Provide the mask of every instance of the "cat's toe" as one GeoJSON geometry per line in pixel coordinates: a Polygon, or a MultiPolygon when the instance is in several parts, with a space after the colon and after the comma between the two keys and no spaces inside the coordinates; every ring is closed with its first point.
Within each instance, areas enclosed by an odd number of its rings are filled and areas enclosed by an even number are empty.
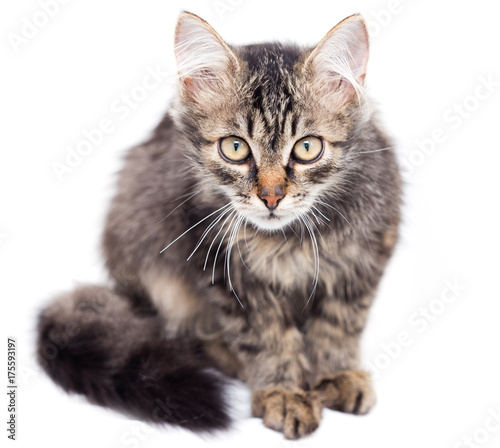
{"type": "Polygon", "coordinates": [[[370,375],[366,372],[357,370],[339,372],[331,377],[324,378],[315,386],[314,390],[319,393],[322,402],[325,407],[343,412],[361,415],[369,412],[376,402],[376,396],[372,384],[370,375]]]}
{"type": "Polygon", "coordinates": [[[252,411],[254,416],[263,418],[263,422],[265,426],[278,431],[282,431],[287,439],[298,439],[311,433],[318,427],[321,417],[322,404],[314,393],[306,392],[295,392],[289,391],[279,388],[275,388],[254,392],[252,402],[252,411]]]}

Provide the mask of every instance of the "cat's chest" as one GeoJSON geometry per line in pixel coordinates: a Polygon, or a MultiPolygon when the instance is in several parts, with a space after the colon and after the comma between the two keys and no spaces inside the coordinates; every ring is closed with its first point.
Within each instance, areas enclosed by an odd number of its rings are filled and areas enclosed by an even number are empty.
{"type": "Polygon", "coordinates": [[[305,291],[312,288],[315,281],[321,277],[322,257],[320,250],[310,241],[291,240],[283,238],[257,239],[250,244],[244,257],[246,266],[256,280],[279,290],[286,291],[296,290],[305,291]]]}

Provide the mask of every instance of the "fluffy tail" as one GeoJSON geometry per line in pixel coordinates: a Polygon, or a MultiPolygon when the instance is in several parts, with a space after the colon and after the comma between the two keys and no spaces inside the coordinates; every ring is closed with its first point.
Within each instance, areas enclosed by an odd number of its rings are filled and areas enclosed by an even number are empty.
{"type": "Polygon", "coordinates": [[[157,316],[141,316],[133,312],[128,301],[105,287],[84,286],[57,299],[40,314],[38,326],[38,360],[49,376],[66,391],[85,395],[91,402],[118,410],[145,421],[177,425],[196,431],[208,431],[227,427],[230,423],[223,398],[224,380],[210,370],[200,347],[196,343],[183,340],[170,341],[162,338],[161,321],[157,316]]]}

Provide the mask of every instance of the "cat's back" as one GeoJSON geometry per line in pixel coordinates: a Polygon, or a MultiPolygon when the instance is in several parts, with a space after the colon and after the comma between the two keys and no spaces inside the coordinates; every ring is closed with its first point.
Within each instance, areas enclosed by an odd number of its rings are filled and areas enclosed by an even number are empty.
{"type": "Polygon", "coordinates": [[[186,169],[186,164],[182,150],[185,138],[176,131],[171,118],[166,115],[149,140],[130,149],[125,159],[123,169],[119,172],[116,193],[110,205],[103,234],[102,245],[108,268],[114,273],[121,270],[117,266],[132,266],[138,262],[156,257],[171,236],[182,232],[185,224],[182,220],[182,210],[180,206],[195,190],[190,173],[186,169]]]}

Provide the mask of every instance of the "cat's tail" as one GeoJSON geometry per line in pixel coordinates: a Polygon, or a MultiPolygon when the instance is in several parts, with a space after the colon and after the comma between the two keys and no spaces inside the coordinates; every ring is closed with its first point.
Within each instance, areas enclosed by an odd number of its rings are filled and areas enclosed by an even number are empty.
{"type": "Polygon", "coordinates": [[[167,340],[162,337],[162,324],[157,316],[141,316],[133,312],[128,301],[107,288],[95,286],[83,286],[72,292],[59,297],[40,313],[38,325],[38,360],[50,377],[65,390],[85,395],[91,402],[118,410],[145,421],[178,425],[196,431],[208,431],[225,428],[230,424],[223,395],[224,379],[206,367],[200,348],[195,343],[183,340],[167,340]]]}

